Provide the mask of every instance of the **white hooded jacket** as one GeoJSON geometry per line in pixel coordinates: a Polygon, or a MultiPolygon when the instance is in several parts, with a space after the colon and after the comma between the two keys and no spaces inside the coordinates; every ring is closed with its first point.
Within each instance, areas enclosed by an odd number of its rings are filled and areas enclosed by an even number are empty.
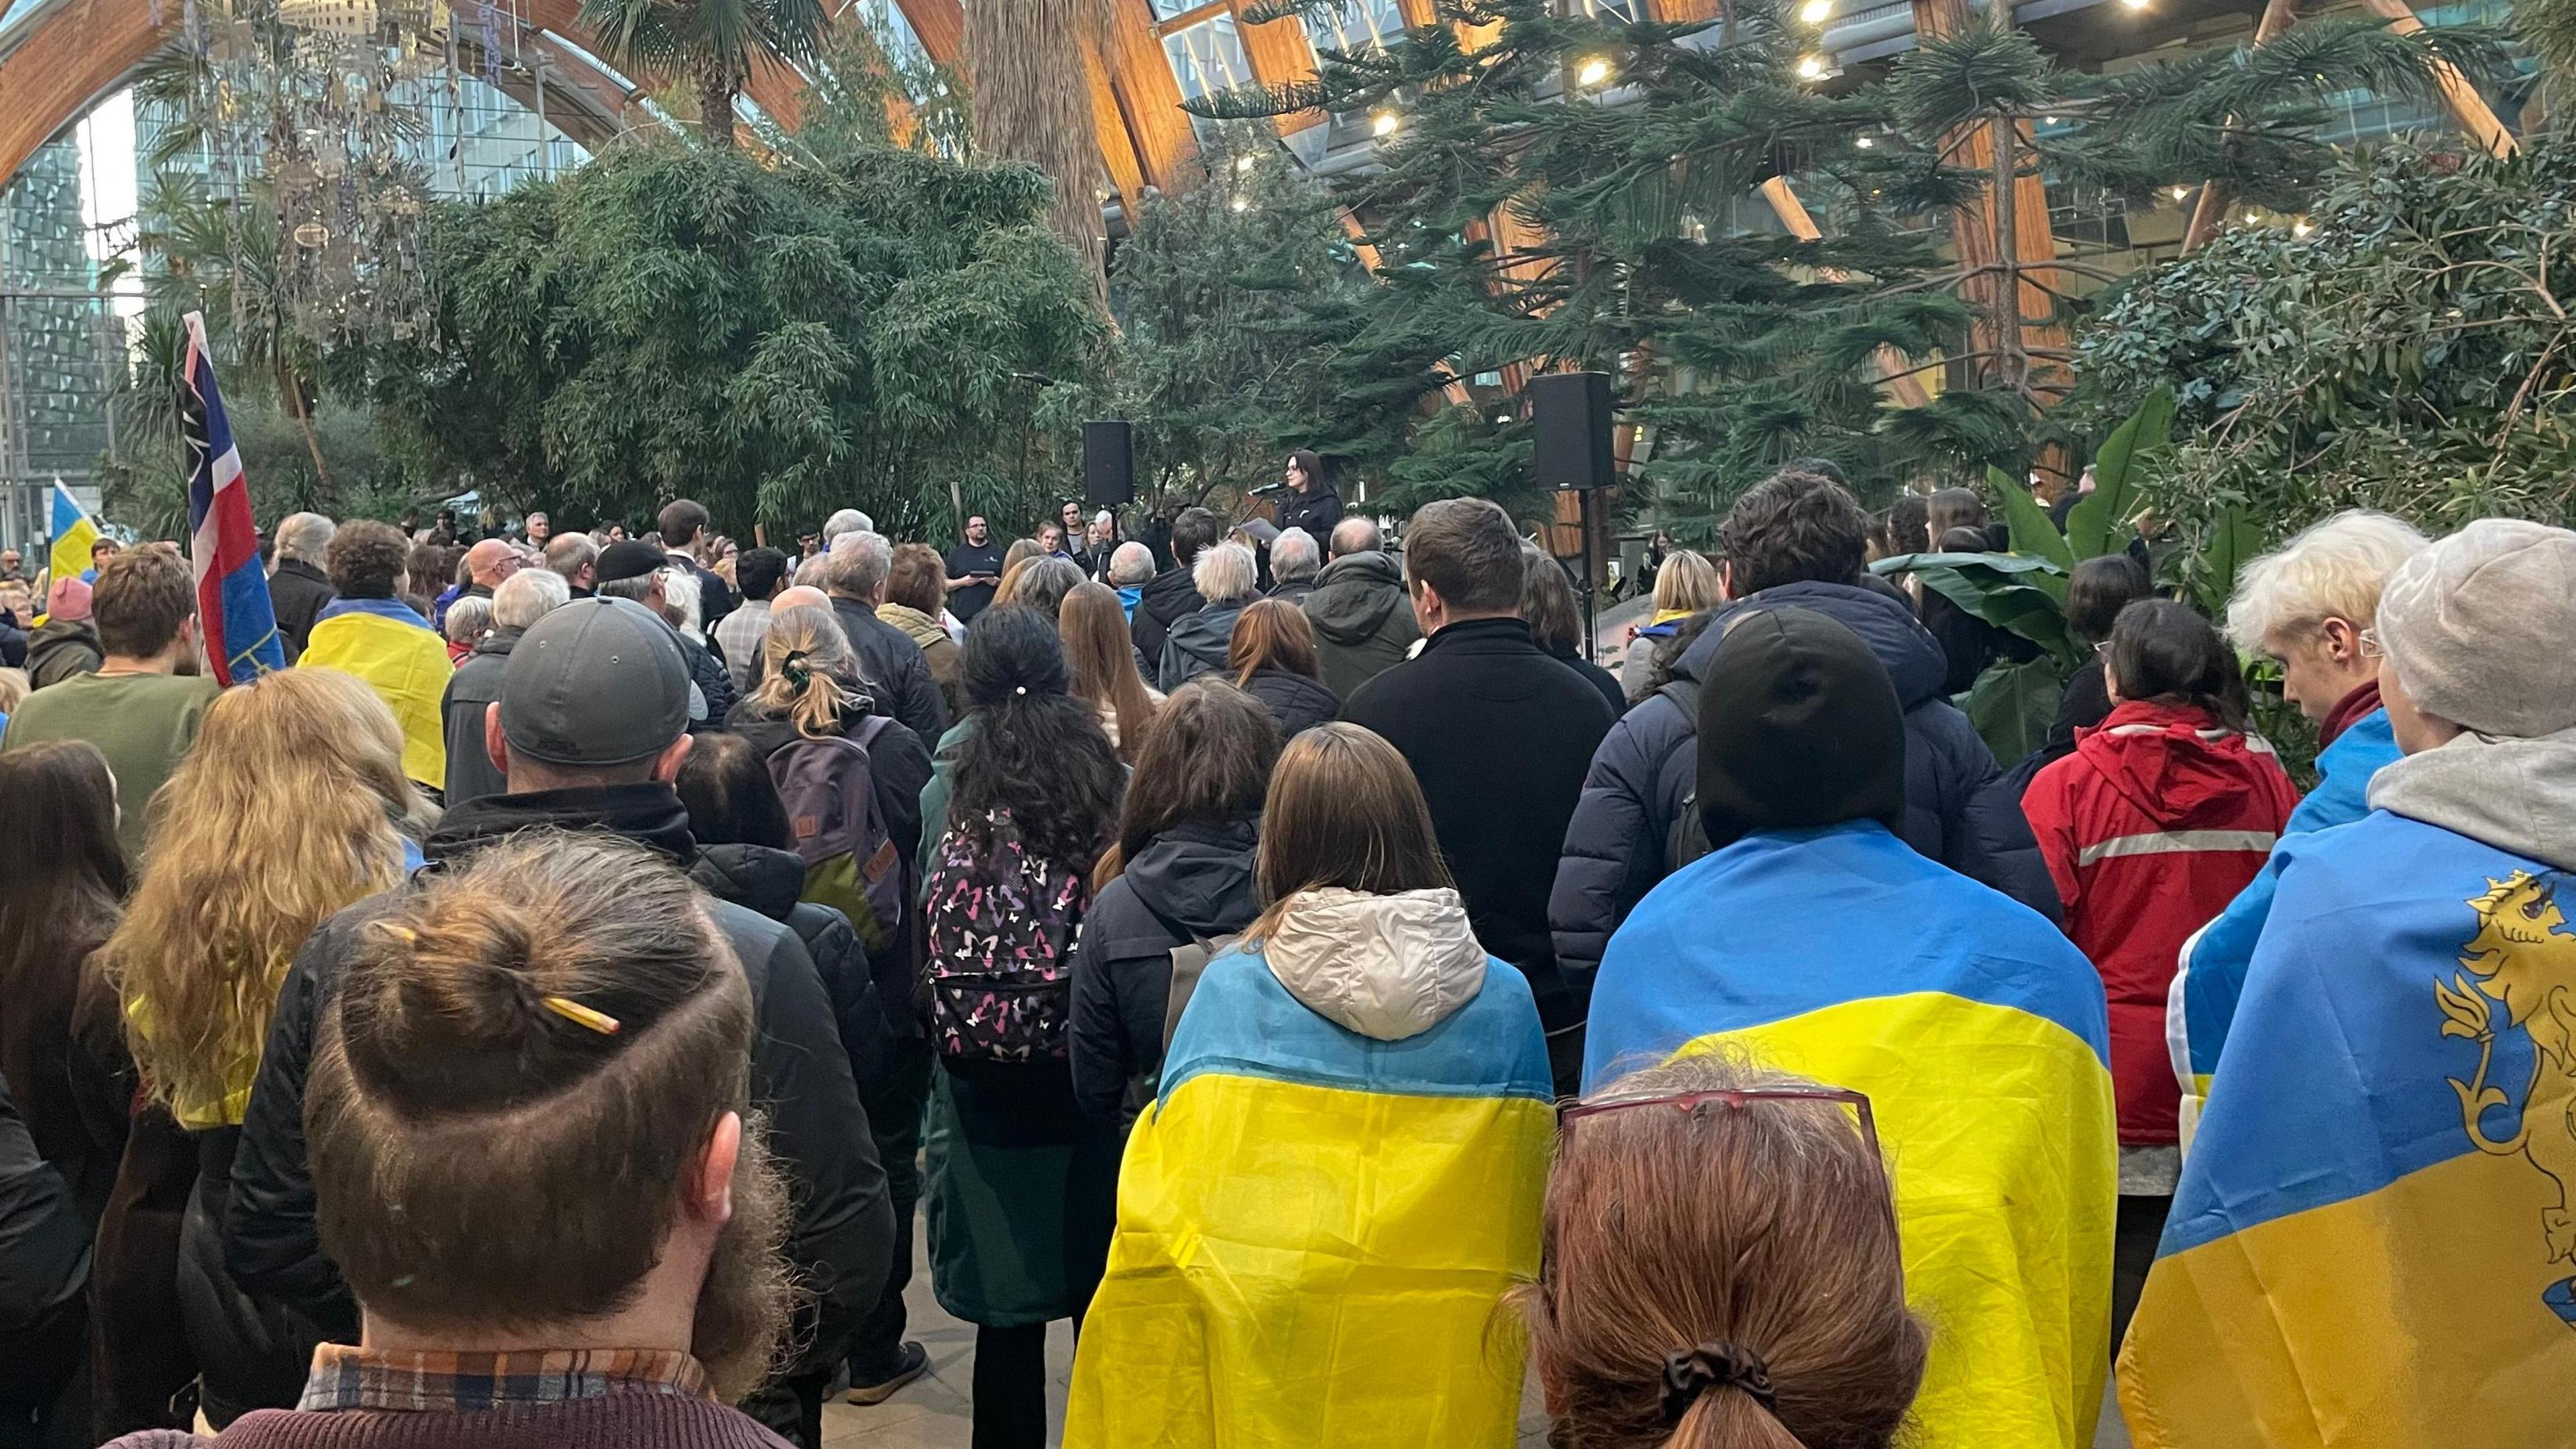
{"type": "Polygon", "coordinates": [[[1261,950],[1273,975],[1301,1003],[1339,1025],[1378,1041],[1399,1041],[1427,1031],[1472,1001],[1483,988],[1489,957],[1473,933],[1457,891],[1443,888],[1376,896],[1335,886],[1301,892],[1293,897],[1261,950]]]}

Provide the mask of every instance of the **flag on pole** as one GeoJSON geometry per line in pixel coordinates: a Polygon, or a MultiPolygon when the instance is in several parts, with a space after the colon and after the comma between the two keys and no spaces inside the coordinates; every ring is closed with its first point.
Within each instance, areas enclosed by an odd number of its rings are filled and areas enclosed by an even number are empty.
{"type": "Polygon", "coordinates": [[[59,475],[55,480],[51,496],[49,569],[52,579],[78,578],[88,582],[94,579],[91,561],[91,549],[103,532],[74,497],[59,475]]]}
{"type": "Polygon", "coordinates": [[[286,666],[267,582],[258,554],[258,542],[240,456],[232,438],[209,355],[201,312],[184,316],[187,339],[181,401],[183,437],[188,451],[191,552],[206,654],[218,682],[228,686],[286,666]]]}

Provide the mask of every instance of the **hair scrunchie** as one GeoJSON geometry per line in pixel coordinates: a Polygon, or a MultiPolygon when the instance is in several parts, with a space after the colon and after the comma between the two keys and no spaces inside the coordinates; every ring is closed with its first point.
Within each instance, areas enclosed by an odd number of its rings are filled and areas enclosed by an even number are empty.
{"type": "Polygon", "coordinates": [[[1664,1421],[1667,1425],[1677,1425],[1703,1392],[1711,1387],[1734,1387],[1755,1399],[1767,1411],[1775,1411],[1775,1394],[1761,1356],[1735,1343],[1723,1340],[1704,1343],[1669,1355],[1665,1363],[1661,1404],[1664,1421]]]}
{"type": "Polygon", "coordinates": [[[811,673],[804,664],[809,652],[801,649],[788,651],[781,665],[781,676],[791,688],[801,692],[807,688],[811,679],[811,673]]]}

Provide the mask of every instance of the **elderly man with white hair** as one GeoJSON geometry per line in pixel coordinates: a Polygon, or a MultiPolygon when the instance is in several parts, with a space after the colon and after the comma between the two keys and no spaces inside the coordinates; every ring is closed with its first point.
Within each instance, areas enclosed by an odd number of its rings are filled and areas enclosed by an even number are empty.
{"type": "Polygon", "coordinates": [[[1282,531],[1270,546],[1270,567],[1274,582],[1266,596],[1300,604],[1314,588],[1322,563],[1316,539],[1302,528],[1292,527],[1282,531]]]}
{"type": "Polygon", "coordinates": [[[287,662],[291,664],[302,655],[317,616],[337,595],[323,568],[325,552],[337,529],[332,519],[317,513],[297,512],[281,520],[274,530],[275,562],[269,585],[275,620],[285,646],[287,662]]]}
{"type": "Polygon", "coordinates": [[[1167,634],[1158,668],[1158,686],[1167,694],[1202,674],[1225,672],[1234,626],[1244,609],[1258,597],[1258,564],[1252,550],[1241,542],[1225,541],[1201,550],[1192,564],[1192,583],[1206,604],[1174,621],[1167,634]]]}
{"type": "Polygon", "coordinates": [[[827,519],[822,532],[822,542],[827,552],[844,536],[874,531],[873,522],[869,515],[855,508],[845,508],[835,512],[827,519]]]}
{"type": "Polygon", "coordinates": [[[441,701],[442,725],[447,744],[444,797],[450,807],[481,796],[503,793],[507,783],[503,774],[486,751],[486,716],[489,706],[500,699],[504,669],[520,636],[542,616],[569,601],[569,588],[564,579],[551,569],[521,569],[500,584],[489,603],[491,632],[480,638],[449,680],[441,701]]]}
{"type": "Polygon", "coordinates": [[[2158,1425],[2157,1442],[2476,1444],[2483,1449],[2556,1449],[2569,1441],[2563,1386],[2576,1377],[2576,1238],[2565,1199],[2572,1150],[2568,1045],[2569,872],[2576,872],[2576,673],[2565,662],[2576,627],[2576,532],[2520,520],[2482,518],[2411,557],[2386,580],[2364,648],[2378,655],[2380,693],[2400,755],[2371,780],[2363,819],[2280,842],[2278,888],[2120,1365],[2127,1421],[2158,1425]],[[2484,1371],[2455,1368],[2467,1342],[2484,1371]]]}
{"type": "Polygon", "coordinates": [[[1145,544],[1129,541],[1118,545],[1111,555],[1106,578],[1108,585],[1117,591],[1123,609],[1132,624],[1146,585],[1154,578],[1155,566],[1151,550],[1145,544]]]}
{"type": "Polygon", "coordinates": [[[2293,812],[2266,867],[2217,918],[2186,942],[2168,998],[2168,1042],[2183,1095],[2180,1120],[2187,1144],[2273,903],[2285,846],[2296,836],[2348,823],[2368,814],[2366,791],[2377,772],[2400,756],[2388,713],[2382,707],[2373,627],[2385,584],[2428,543],[2414,527],[2383,513],[2352,509],[2313,526],[2245,566],[2227,610],[2227,633],[2240,652],[2274,659],[2281,669],[2285,696],[2320,726],[2319,783],[2293,812]]]}
{"type": "Polygon", "coordinates": [[[822,583],[879,707],[934,747],[949,725],[945,703],[921,649],[906,633],[876,616],[876,608],[884,602],[892,558],[892,543],[877,532],[862,529],[835,537],[821,572],[822,583]]]}

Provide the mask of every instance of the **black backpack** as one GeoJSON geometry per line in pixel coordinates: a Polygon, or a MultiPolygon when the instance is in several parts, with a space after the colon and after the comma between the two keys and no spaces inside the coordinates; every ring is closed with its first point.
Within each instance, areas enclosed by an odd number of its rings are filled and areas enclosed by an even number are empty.
{"type": "MultiPolygon", "coordinates": [[[[1711,847],[1697,802],[1696,783],[1685,795],[1678,816],[1668,825],[1665,841],[1664,875],[1669,875],[1710,853],[1711,847]]],[[[1656,693],[1675,704],[1695,729],[1700,698],[1700,686],[1696,681],[1676,678],[1660,687],[1656,693]]]]}

